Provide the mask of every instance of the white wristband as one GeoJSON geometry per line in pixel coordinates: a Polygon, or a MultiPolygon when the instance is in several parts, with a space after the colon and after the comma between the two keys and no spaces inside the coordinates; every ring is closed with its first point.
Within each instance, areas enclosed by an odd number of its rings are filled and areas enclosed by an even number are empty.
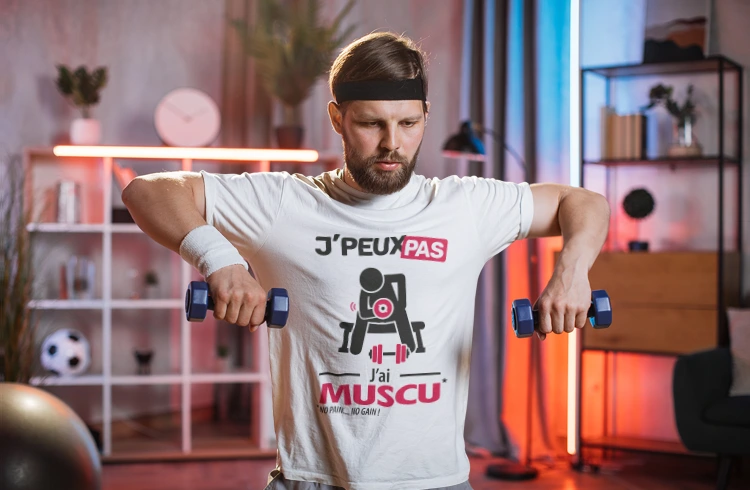
{"type": "Polygon", "coordinates": [[[182,258],[194,267],[206,278],[219,269],[232,265],[242,265],[247,269],[248,265],[235,247],[214,227],[210,225],[204,225],[194,229],[187,234],[180,245],[179,252],[182,258]]]}

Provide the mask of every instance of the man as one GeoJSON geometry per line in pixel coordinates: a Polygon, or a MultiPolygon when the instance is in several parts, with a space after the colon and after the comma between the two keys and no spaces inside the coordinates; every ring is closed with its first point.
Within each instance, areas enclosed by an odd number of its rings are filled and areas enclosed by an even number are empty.
{"type": "Polygon", "coordinates": [[[229,175],[175,172],[139,176],[125,190],[122,197],[139,226],[156,241],[181,255],[205,276],[215,303],[214,317],[255,330],[263,321],[267,288],[286,287],[292,306],[286,328],[269,330],[274,419],[278,445],[278,468],[272,474],[267,489],[303,489],[341,487],[349,489],[468,489],[469,462],[464,449],[463,432],[467,400],[474,301],[477,279],[486,261],[519,238],[563,235],[564,246],[551,279],[537,303],[541,318],[539,337],[583,327],[590,302],[589,271],[606,237],[610,207],[604,197],[583,189],[551,184],[527,185],[477,178],[428,179],[413,173],[428,116],[427,81],[422,54],[408,38],[377,32],[353,42],[334,60],[329,81],[334,100],[327,106],[333,129],[343,137],[345,167],[314,177],[276,173],[229,175]],[[246,260],[251,264],[257,280],[248,273],[246,260]]]}

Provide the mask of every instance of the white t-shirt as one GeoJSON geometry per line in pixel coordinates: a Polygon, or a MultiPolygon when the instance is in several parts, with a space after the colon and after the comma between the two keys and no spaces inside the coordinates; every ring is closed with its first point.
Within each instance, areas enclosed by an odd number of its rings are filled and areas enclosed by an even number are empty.
{"type": "Polygon", "coordinates": [[[438,488],[466,482],[470,471],[463,438],[468,393],[475,297],[478,277],[487,260],[527,234],[534,214],[530,186],[477,177],[430,179],[415,174],[400,192],[383,196],[359,192],[345,183],[340,169],[312,177],[275,172],[234,175],[204,174],[207,222],[221,231],[250,263],[260,284],[266,289],[280,287],[288,289],[291,310],[285,329],[268,329],[274,417],[280,467],[286,479],[316,482],[357,490],[438,488]]]}

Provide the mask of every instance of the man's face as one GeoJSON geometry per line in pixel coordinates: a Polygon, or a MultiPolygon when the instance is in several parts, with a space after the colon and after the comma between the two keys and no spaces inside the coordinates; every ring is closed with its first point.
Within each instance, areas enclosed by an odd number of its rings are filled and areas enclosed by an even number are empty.
{"type": "Polygon", "coordinates": [[[398,191],[406,186],[414,170],[424,134],[426,115],[423,111],[422,101],[416,100],[404,101],[353,101],[349,102],[343,115],[334,103],[329,104],[329,113],[334,128],[342,137],[345,155],[345,180],[354,187],[369,193],[385,195],[398,191]]]}

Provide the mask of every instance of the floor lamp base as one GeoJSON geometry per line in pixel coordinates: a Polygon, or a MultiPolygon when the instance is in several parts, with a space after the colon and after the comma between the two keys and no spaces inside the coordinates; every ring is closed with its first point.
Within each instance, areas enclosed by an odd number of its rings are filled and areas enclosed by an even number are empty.
{"type": "Polygon", "coordinates": [[[489,465],[486,471],[486,475],[491,478],[510,481],[522,481],[534,479],[538,477],[538,470],[534,467],[518,463],[505,463],[503,464],[499,464],[489,465]]]}

